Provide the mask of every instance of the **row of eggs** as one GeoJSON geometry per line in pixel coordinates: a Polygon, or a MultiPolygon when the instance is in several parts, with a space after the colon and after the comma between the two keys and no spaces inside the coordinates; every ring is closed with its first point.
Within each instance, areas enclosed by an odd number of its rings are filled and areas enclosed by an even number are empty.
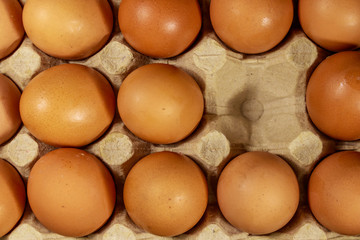
{"type": "MultiPolygon", "coordinates": [[[[80,147],[90,144],[104,134],[113,121],[115,114],[115,95],[111,85],[103,75],[94,69],[83,65],[75,64],[62,64],[48,69],[35,76],[25,88],[22,94],[11,80],[4,75],[0,75],[0,94],[2,115],[1,119],[2,127],[0,131],[0,145],[14,136],[22,121],[33,136],[47,144],[58,147],[80,147]]],[[[117,104],[121,118],[127,128],[137,136],[146,141],[158,144],[169,144],[182,140],[194,131],[202,118],[204,110],[204,100],[202,92],[196,81],[184,71],[172,65],[158,63],[145,65],[137,69],[128,75],[120,87],[117,99],[117,104]]]]}
{"type": "MultiPolygon", "coordinates": [[[[78,237],[89,235],[103,226],[113,213],[116,201],[116,188],[111,174],[102,162],[93,155],[83,150],[72,148],[59,148],[46,154],[38,160],[31,170],[27,186],[27,195],[30,206],[37,219],[49,230],[65,236],[78,237]]],[[[122,191],[123,201],[126,211],[134,223],[150,233],[162,236],[175,236],[188,231],[200,221],[207,207],[208,199],[208,188],[206,178],[199,166],[185,155],[172,152],[157,152],[144,157],[133,166],[126,178],[122,191]]],[[[229,162],[220,175],[217,185],[217,198],[219,207],[224,217],[235,227],[252,234],[267,234],[278,230],[287,224],[295,214],[299,203],[299,187],[295,173],[285,161],[276,155],[265,152],[248,152],[238,156],[229,162]]],[[[310,178],[308,188],[308,198],[311,211],[320,223],[331,230],[344,234],[355,235],[360,233],[358,220],[359,206],[357,197],[360,178],[358,172],[360,168],[360,152],[344,151],[328,156],[315,168],[310,178]]],[[[0,218],[0,237],[8,233],[20,219],[24,211],[26,198],[25,187],[19,174],[9,163],[0,159],[0,190],[3,208],[0,218]]]]}
{"type": "MultiPolygon", "coordinates": [[[[103,75],[94,69],[78,64],[62,64],[48,69],[35,76],[26,87],[22,94],[11,80],[4,75],[0,75],[0,90],[2,115],[1,122],[3,127],[0,131],[0,145],[10,139],[16,132],[22,121],[29,131],[37,138],[43,142],[58,147],[80,147],[90,144],[104,134],[112,122],[115,114],[115,96],[111,85],[103,75]]],[[[129,130],[143,140],[157,144],[168,144],[181,141],[194,131],[202,118],[204,110],[204,100],[202,91],[195,80],[186,72],[172,65],[156,63],[142,66],[130,73],[121,84],[117,98],[117,105],[121,119],[129,130]]],[[[357,122],[360,116],[357,106],[359,96],[358,91],[360,52],[356,51],[346,51],[332,55],[319,64],[309,79],[306,95],[306,103],[309,115],[315,125],[323,132],[333,138],[341,140],[356,140],[360,138],[360,129],[357,122]]]]}
{"type": "MultiPolygon", "coordinates": [[[[42,0],[26,0],[23,12],[18,0],[0,1],[0,59],[5,57],[15,50],[22,40],[25,30],[27,35],[38,48],[52,56],[64,59],[82,59],[90,56],[102,48],[108,40],[113,30],[113,15],[111,6],[107,0],[50,1],[42,0]]],[[[187,49],[196,40],[202,25],[202,15],[198,0],[169,1],[165,0],[150,1],[132,0],[122,0],[118,10],[118,23],[122,34],[127,42],[136,50],[148,56],[158,58],[167,58],[177,56],[187,49]]],[[[292,24],[294,15],[294,4],[292,0],[258,0],[254,1],[212,0],[210,4],[210,19],[215,32],[226,45],[237,51],[249,54],[255,54],[268,51],[281,42],[288,32],[292,24]]],[[[305,33],[314,41],[321,46],[331,51],[353,50],[360,46],[360,34],[358,30],[360,23],[360,3],[356,0],[343,1],[329,0],[312,1],[308,0],[299,0],[298,9],[299,20],[305,33]]]]}

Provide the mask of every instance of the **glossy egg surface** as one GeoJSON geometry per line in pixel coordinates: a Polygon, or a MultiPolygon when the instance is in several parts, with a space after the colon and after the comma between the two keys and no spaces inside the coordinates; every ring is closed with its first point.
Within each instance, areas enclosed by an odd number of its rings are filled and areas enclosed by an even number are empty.
{"type": "Polygon", "coordinates": [[[77,147],[86,145],[92,142],[101,136],[111,124],[115,113],[115,98],[114,93],[110,84],[104,76],[92,68],[77,64],[63,64],[48,69],[42,72],[33,78],[24,90],[20,100],[20,114],[25,126],[35,137],[48,144],[55,146],[66,146],[77,147]]]}

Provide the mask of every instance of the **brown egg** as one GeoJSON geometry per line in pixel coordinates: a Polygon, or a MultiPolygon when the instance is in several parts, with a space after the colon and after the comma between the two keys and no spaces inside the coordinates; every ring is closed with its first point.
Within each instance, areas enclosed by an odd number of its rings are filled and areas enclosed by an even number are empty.
{"type": "Polygon", "coordinates": [[[329,136],[336,139],[343,140],[355,140],[360,139],[360,108],[359,104],[360,100],[360,52],[352,51],[342,52],[333,55],[324,60],[315,70],[311,76],[307,87],[306,96],[306,103],[308,112],[311,119],[318,129],[329,136]]]}
{"type": "Polygon", "coordinates": [[[202,19],[201,16],[201,11],[198,0],[121,0],[118,15],[119,25],[121,32],[128,43],[136,50],[148,56],[159,58],[167,58],[175,56],[181,53],[192,44],[200,31],[202,19]]]}
{"type": "Polygon", "coordinates": [[[22,8],[18,0],[2,0],[0,3],[0,59],[4,58],[10,54],[19,46],[23,39],[24,31],[22,20],[22,8]]]}
{"type": "Polygon", "coordinates": [[[10,139],[16,132],[21,124],[21,120],[19,110],[19,102],[21,93],[15,84],[7,77],[1,74],[0,75],[0,133],[0,145],[10,139]]]}
{"type": "Polygon", "coordinates": [[[327,157],[315,168],[310,177],[308,188],[308,196],[310,208],[316,219],[324,226],[330,230],[341,234],[352,235],[356,235],[360,234],[360,224],[359,220],[360,212],[360,173],[360,153],[352,151],[343,151],[331,155],[327,157]]]}
{"type": "Polygon", "coordinates": [[[24,27],[28,36],[35,45],[43,51],[48,54],[55,57],[65,59],[83,59],[93,54],[103,47],[109,38],[113,27],[113,17],[112,10],[107,0],[63,0],[59,1],[39,0],[27,0],[24,7],[23,16],[24,27]]]}
{"type": "Polygon", "coordinates": [[[340,51],[351,50],[360,47],[360,0],[348,0],[344,1],[338,0],[299,0],[298,14],[301,25],[304,31],[310,39],[311,38],[315,43],[328,50],[337,52],[340,51]]]}
{"type": "Polygon", "coordinates": [[[201,90],[194,79],[189,75],[175,66],[164,64],[148,64],[137,69],[128,75],[120,87],[117,101],[120,115],[127,128],[137,136],[148,142],[163,144],[173,143],[181,140],[188,136],[196,128],[202,117],[204,108],[204,102],[201,90]]]}
{"type": "Polygon", "coordinates": [[[10,165],[6,160],[0,159],[0,238],[6,234],[13,229],[13,228],[20,219],[22,217],[25,207],[26,198],[25,187],[21,177],[14,167],[10,165]]]}
{"type": "Polygon", "coordinates": [[[166,236],[173,236],[181,234],[192,228],[202,217],[207,207],[208,194],[207,183],[204,175],[200,168],[189,158],[181,154],[170,152],[160,152],[148,155],[139,161],[130,171],[125,181],[123,195],[125,207],[131,219],[139,226],[149,232],[157,235],[166,236]]]}
{"type": "Polygon", "coordinates": [[[50,152],[46,154],[37,161],[31,170],[28,181],[28,197],[30,206],[35,216],[45,227],[54,232],[65,236],[78,237],[85,236],[97,230],[108,220],[112,213],[115,205],[116,195],[115,185],[112,177],[109,171],[102,162],[93,155],[82,150],[71,148],[62,148],[50,152]]]}
{"type": "Polygon", "coordinates": [[[64,64],[53,67],[42,72],[32,79],[24,90],[20,100],[20,114],[25,126],[36,138],[48,144],[55,146],[70,146],[75,147],[87,145],[95,140],[102,135],[112,122],[115,112],[115,97],[111,86],[104,76],[95,70],[85,66],[76,64],[64,64]]]}
{"type": "Polygon", "coordinates": [[[267,234],[276,231],[286,225],[291,219],[296,212],[299,201],[299,188],[296,176],[290,166],[282,159],[276,155],[264,152],[248,152],[233,159],[223,170],[219,178],[217,188],[217,197],[219,206],[221,211],[224,216],[232,225],[241,230],[253,234],[267,234]]]}
{"type": "Polygon", "coordinates": [[[210,14],[211,22],[215,32],[222,41],[231,48],[239,52],[251,54],[261,53],[271,49],[281,42],[288,32],[291,26],[293,18],[293,4],[292,0],[211,0],[210,5],[210,14]]]}

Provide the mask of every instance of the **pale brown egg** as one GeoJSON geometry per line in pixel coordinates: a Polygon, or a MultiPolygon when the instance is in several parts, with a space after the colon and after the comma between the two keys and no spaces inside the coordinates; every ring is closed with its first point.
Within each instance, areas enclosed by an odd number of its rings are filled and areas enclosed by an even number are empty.
{"type": "Polygon", "coordinates": [[[21,93],[17,87],[9,78],[2,74],[0,74],[0,133],[0,145],[10,139],[16,132],[21,124],[21,120],[19,110],[19,105],[20,97],[21,93]]]}
{"type": "Polygon", "coordinates": [[[296,176],[291,167],[282,159],[274,154],[263,152],[249,152],[240,155],[229,162],[222,172],[219,178],[217,188],[217,198],[220,209],[223,215],[232,225],[241,230],[253,234],[267,234],[278,230],[284,226],[291,220],[297,209],[299,201],[299,188],[296,176]]]}
{"type": "Polygon", "coordinates": [[[31,170],[28,181],[27,187],[29,204],[35,216],[45,227],[54,232],[65,236],[78,237],[85,236],[99,229],[109,218],[112,214],[115,205],[116,195],[115,185],[112,176],[109,171],[101,161],[93,155],[83,150],[71,148],[62,148],[50,152],[41,157],[35,164],[31,170]]]}
{"type": "Polygon", "coordinates": [[[318,166],[316,166],[311,175],[308,186],[308,192],[309,206],[316,219],[324,226],[330,230],[341,234],[350,235],[356,235],[360,234],[360,224],[359,220],[360,212],[360,173],[360,153],[352,151],[343,151],[331,155],[322,160],[318,166]]]}
{"type": "Polygon", "coordinates": [[[21,177],[17,171],[11,164],[4,160],[0,158],[0,238],[12,230],[17,223],[21,218],[23,214],[25,208],[26,198],[25,187],[23,181],[21,177]]]}
{"type": "Polygon", "coordinates": [[[310,0],[299,0],[298,13],[299,18],[302,28],[308,37],[325,49],[336,52],[355,49],[360,47],[360,1],[358,0],[310,0]]]}
{"type": "Polygon", "coordinates": [[[181,154],[170,152],[157,152],[149,155],[143,158],[133,166],[126,178],[123,193],[124,202],[126,210],[130,217],[138,226],[151,233],[163,236],[173,236],[181,234],[192,228],[201,218],[206,210],[208,198],[208,192],[206,179],[200,168],[189,158],[181,154]]]}
{"type": "Polygon", "coordinates": [[[59,1],[39,0],[27,0],[24,6],[23,15],[23,20],[25,31],[30,39],[39,49],[52,56],[64,59],[83,59],[93,54],[103,47],[108,40],[113,28],[113,17],[112,10],[107,0],[63,0],[59,1]]]}
{"type": "Polygon", "coordinates": [[[294,12],[292,0],[211,0],[210,5],[210,14],[211,22],[215,32],[222,41],[231,48],[242,53],[252,54],[261,53],[270,50],[282,41],[290,29],[293,19],[294,12]]]}
{"type": "Polygon", "coordinates": [[[18,0],[1,0],[0,3],[0,59],[4,58],[10,54],[19,46],[22,41],[24,35],[24,31],[22,19],[22,8],[18,0]]]}
{"type": "Polygon", "coordinates": [[[148,64],[137,69],[128,75],[120,87],[117,101],[118,103],[118,109],[122,120],[128,129],[137,136],[146,141],[161,144],[167,144],[177,142],[183,139],[193,132],[202,118],[204,107],[204,101],[202,93],[197,83],[189,74],[174,66],[166,64],[148,64]]]}
{"type": "Polygon", "coordinates": [[[322,61],[312,74],[307,87],[306,96],[306,103],[308,112],[311,119],[318,129],[329,136],[336,139],[343,140],[355,140],[360,139],[360,127],[359,123],[360,119],[360,52],[352,51],[348,51],[335,54],[322,61]]]}
{"type": "Polygon", "coordinates": [[[121,0],[118,15],[119,27],[126,41],[136,50],[148,56],[159,58],[167,58],[175,56],[181,53],[189,47],[195,40],[201,28],[202,22],[201,11],[198,0],[121,0]]]}
{"type": "Polygon", "coordinates": [[[86,66],[75,64],[63,64],[48,69],[42,72],[32,79],[24,90],[20,100],[20,113],[24,124],[29,131],[38,139],[48,144],[55,146],[66,146],[77,147],[86,145],[92,142],[101,136],[111,124],[115,113],[115,98],[113,90],[110,84],[105,77],[95,70],[86,66]]]}

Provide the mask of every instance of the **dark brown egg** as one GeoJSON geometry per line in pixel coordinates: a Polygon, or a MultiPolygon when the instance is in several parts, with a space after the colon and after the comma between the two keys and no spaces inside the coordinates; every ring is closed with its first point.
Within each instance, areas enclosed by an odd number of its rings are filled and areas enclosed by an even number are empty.
{"type": "Polygon", "coordinates": [[[11,164],[4,160],[0,158],[0,238],[9,232],[16,224],[22,216],[25,208],[26,198],[25,187],[22,178],[16,170],[11,164]]]}
{"type": "Polygon", "coordinates": [[[0,59],[4,58],[13,52],[19,45],[23,39],[24,31],[22,19],[22,8],[18,0],[2,0],[0,3],[0,59]]]}
{"type": "Polygon", "coordinates": [[[19,127],[21,123],[19,108],[19,103],[21,94],[19,89],[17,87],[9,78],[2,74],[0,74],[0,145],[8,140],[15,134],[19,127]]]}
{"type": "Polygon", "coordinates": [[[324,60],[315,70],[311,76],[307,87],[306,96],[306,103],[308,112],[311,119],[318,129],[329,136],[336,139],[343,140],[355,140],[360,139],[360,52],[350,51],[337,53],[324,60]]]}
{"type": "Polygon", "coordinates": [[[270,50],[283,40],[290,28],[293,20],[293,0],[212,0],[210,4],[210,15],[212,25],[216,33],[223,42],[231,48],[242,53],[254,54],[264,52],[270,50]]]}
{"type": "Polygon", "coordinates": [[[122,0],[120,4],[118,17],[120,29],[125,39],[133,48],[142,53],[149,56],[159,58],[167,58],[175,56],[181,53],[191,45],[199,33],[202,23],[201,12],[198,0],[122,0]]]}

